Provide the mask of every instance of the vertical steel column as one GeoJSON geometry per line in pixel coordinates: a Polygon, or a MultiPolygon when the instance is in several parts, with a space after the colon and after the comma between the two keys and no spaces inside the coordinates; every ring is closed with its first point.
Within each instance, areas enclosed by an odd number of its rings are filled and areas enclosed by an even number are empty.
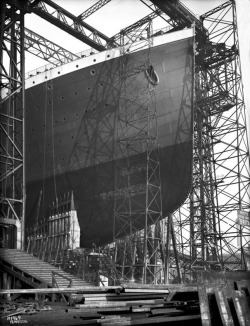
{"type": "Polygon", "coordinates": [[[26,143],[25,138],[25,123],[26,119],[25,118],[26,114],[25,105],[25,58],[24,37],[25,37],[24,30],[24,12],[25,11],[21,10],[20,15],[20,59],[21,71],[22,87],[21,91],[22,93],[21,97],[22,125],[22,202],[21,235],[21,246],[22,250],[24,250],[25,242],[25,224],[26,204],[26,173],[25,150],[26,143]]]}
{"type": "Polygon", "coordinates": [[[1,85],[1,96],[0,100],[1,108],[0,136],[2,149],[0,155],[1,175],[0,179],[1,185],[1,193],[0,206],[1,216],[5,219],[16,219],[21,221],[21,243],[15,243],[14,247],[20,248],[24,249],[25,207],[25,169],[24,154],[25,138],[24,134],[25,106],[24,65],[24,15],[27,10],[27,2],[19,1],[7,1],[1,1],[1,56],[1,69],[0,73],[1,85]]]}

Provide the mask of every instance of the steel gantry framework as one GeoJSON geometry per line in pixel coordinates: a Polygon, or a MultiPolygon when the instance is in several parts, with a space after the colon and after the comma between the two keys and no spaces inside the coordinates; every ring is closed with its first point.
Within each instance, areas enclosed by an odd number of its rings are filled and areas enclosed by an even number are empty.
{"type": "Polygon", "coordinates": [[[120,82],[119,109],[117,121],[116,179],[116,188],[114,215],[114,239],[117,247],[115,259],[122,278],[140,280],[144,283],[156,283],[161,266],[157,265],[157,255],[160,251],[161,239],[162,202],[161,193],[158,135],[157,117],[154,88],[158,81],[152,82],[147,75],[153,74],[153,67],[151,61],[151,41],[152,29],[151,20],[137,33],[121,35],[120,82]],[[128,54],[139,48],[146,48],[142,55],[137,59],[128,54]],[[134,38],[132,44],[130,38],[134,38]]]}
{"type": "MultiPolygon", "coordinates": [[[[25,50],[38,57],[50,62],[53,66],[57,66],[79,59],[79,56],[54,43],[32,31],[26,28],[24,30],[24,44],[25,50]]],[[[20,30],[16,30],[16,34],[18,34],[20,30]]]]}
{"type": "MultiPolygon", "coordinates": [[[[84,17],[80,16],[75,16],[66,10],[50,0],[46,0],[44,1],[40,1],[32,7],[32,11],[37,15],[53,24],[93,48],[99,51],[105,50],[107,43],[110,43],[110,40],[107,36],[93,28],[93,27],[83,21],[84,17]]],[[[92,9],[91,13],[95,12],[92,9]]],[[[98,8],[94,9],[97,10],[98,8]]]]}
{"type": "Polygon", "coordinates": [[[182,272],[187,279],[195,279],[197,270],[209,270],[214,269],[231,270],[246,269],[245,253],[249,250],[250,238],[249,217],[241,218],[237,211],[243,211],[243,216],[249,214],[250,196],[250,188],[249,150],[246,126],[246,116],[242,86],[236,16],[236,7],[234,1],[228,1],[222,5],[201,16],[201,20],[208,31],[208,39],[203,46],[197,47],[196,62],[196,94],[193,178],[193,184],[189,199],[174,215],[173,221],[176,235],[178,242],[177,246],[182,260],[182,272]]]}
{"type": "MultiPolygon", "coordinates": [[[[250,198],[250,188],[249,147],[246,126],[246,116],[242,86],[236,16],[236,4],[232,1],[228,1],[200,17],[199,22],[196,26],[195,91],[196,98],[194,112],[194,147],[193,178],[191,191],[188,200],[175,212],[166,219],[166,234],[161,239],[166,254],[163,260],[165,264],[165,283],[173,276],[170,271],[177,270],[178,282],[196,280],[197,271],[214,269],[225,270],[232,270],[247,269],[246,257],[249,250],[250,238],[249,218],[250,198]]],[[[164,12],[170,16],[173,21],[169,22],[173,30],[187,26],[193,21],[197,23],[190,12],[177,1],[170,1],[165,5],[157,1],[151,1],[164,12]]],[[[132,232],[130,237],[123,243],[122,252],[135,252],[136,232],[132,232]]],[[[117,241],[116,248],[121,247],[121,241],[117,241]]],[[[130,269],[135,262],[130,260],[130,269]]],[[[133,32],[133,25],[127,31],[133,32]]],[[[134,23],[135,31],[138,27],[134,23]]]]}
{"type": "MultiPolygon", "coordinates": [[[[156,255],[163,255],[165,282],[170,278],[172,268],[178,270],[179,281],[195,279],[197,270],[222,269],[246,269],[245,253],[249,250],[250,237],[249,218],[250,186],[249,149],[246,126],[245,107],[242,86],[236,16],[236,6],[233,0],[228,1],[198,18],[187,9],[181,2],[174,0],[164,2],[159,0],[143,1],[153,12],[149,15],[110,38],[85,23],[84,19],[110,1],[99,1],[87,11],[76,17],[50,0],[38,1],[30,1],[30,10],[98,51],[117,46],[130,45],[132,51],[137,37],[143,28],[159,15],[165,19],[167,26],[160,33],[164,33],[189,27],[195,22],[196,39],[195,78],[194,155],[192,188],[188,200],[175,212],[161,223],[156,223],[154,227],[147,228],[147,221],[144,227],[144,231],[138,232],[129,221],[134,213],[131,204],[132,197],[126,195],[127,218],[121,229],[129,231],[122,241],[119,232],[114,232],[115,243],[111,245],[113,252],[112,257],[116,276],[133,279],[136,273],[141,276],[143,282],[156,282],[158,270],[155,265],[156,255]],[[153,258],[150,263],[146,259],[146,254],[153,258]],[[151,249],[147,246],[154,243],[151,249]]],[[[25,45],[49,61],[55,59],[59,62],[74,60],[72,53],[45,40],[27,30],[25,34],[23,16],[26,10],[21,1],[1,1],[1,88],[1,102],[3,109],[1,113],[1,212],[5,219],[18,220],[24,216],[25,206],[25,175],[23,158],[25,112],[24,107],[24,64],[23,55],[25,45]],[[9,72],[3,64],[4,53],[8,59],[9,72]],[[16,107],[22,108],[23,112],[17,112],[16,107]],[[43,43],[45,49],[41,50],[43,43]],[[27,39],[24,44],[25,35],[27,39]]],[[[129,130],[123,124],[123,134],[118,136],[119,144],[130,142],[130,147],[136,149],[136,139],[129,140],[124,136],[129,130]]],[[[119,221],[119,215],[122,209],[115,193],[115,226],[119,221]]],[[[117,188],[120,182],[127,181],[126,190],[130,189],[129,180],[132,173],[123,173],[124,178],[117,179],[117,188]]],[[[145,111],[154,110],[153,90],[145,107],[145,111]]],[[[138,165],[123,167],[117,159],[117,177],[121,170],[136,169],[138,165]]],[[[124,72],[123,85],[124,93],[129,86],[130,75],[124,72]]],[[[145,158],[144,162],[148,173],[151,167],[157,174],[158,167],[153,168],[149,160],[145,158]]],[[[124,115],[127,107],[125,92],[123,98],[124,115]]],[[[125,150],[120,146],[120,156],[126,158],[125,150]]],[[[147,150],[152,154],[156,144],[152,140],[152,148],[147,150]]],[[[125,116],[120,115],[118,122],[122,124],[125,116]]],[[[125,68],[126,54],[121,56],[125,68]]],[[[158,220],[162,218],[159,204],[158,220]]],[[[149,87],[141,81],[141,87],[149,87]]],[[[88,118],[94,120],[97,116],[93,115],[88,118]]],[[[161,194],[158,187],[156,198],[161,194]]],[[[146,41],[150,46],[150,36],[146,41]]],[[[133,113],[130,118],[127,114],[126,119],[132,119],[133,113]]],[[[137,135],[142,135],[143,128],[137,135]]]]}
{"type": "Polygon", "coordinates": [[[1,109],[0,133],[1,141],[0,163],[1,167],[1,189],[0,210],[1,214],[0,218],[1,230],[3,240],[8,242],[8,238],[13,238],[13,234],[16,234],[15,243],[7,243],[11,246],[23,247],[24,241],[25,190],[25,173],[24,150],[24,139],[25,105],[24,98],[25,94],[24,87],[24,16],[28,9],[27,2],[7,0],[1,2],[1,27],[0,43],[1,43],[0,57],[1,99],[0,97],[1,109]],[[19,35],[15,34],[17,29],[19,29],[19,35]],[[17,232],[10,229],[17,228],[17,232]]]}
{"type": "Polygon", "coordinates": [[[24,14],[33,12],[49,21],[99,51],[105,49],[105,44],[110,42],[109,38],[94,29],[83,21],[85,19],[110,1],[111,0],[101,0],[77,17],[71,14],[51,1],[44,2],[39,0],[29,0],[23,1],[5,0],[1,1],[0,24],[0,41],[1,45],[0,56],[0,71],[1,93],[0,101],[1,107],[1,114],[0,131],[1,143],[0,162],[1,166],[0,233],[4,243],[0,243],[0,246],[5,245],[13,247],[23,248],[25,238],[24,234],[25,226],[25,202],[26,198],[25,181],[25,90],[24,50],[28,51],[37,56],[49,62],[54,66],[57,66],[69,62],[80,57],[61,47],[30,30],[24,28],[24,14]]]}

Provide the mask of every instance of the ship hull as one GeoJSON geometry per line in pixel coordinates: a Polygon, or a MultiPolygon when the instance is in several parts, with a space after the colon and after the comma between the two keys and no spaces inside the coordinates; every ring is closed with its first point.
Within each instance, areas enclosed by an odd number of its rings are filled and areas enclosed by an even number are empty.
{"type": "MultiPolygon", "coordinates": [[[[50,205],[58,195],[73,191],[76,209],[81,231],[81,247],[87,247],[113,242],[114,207],[116,203],[117,161],[117,144],[119,136],[118,114],[125,87],[134,101],[139,105],[144,102],[144,98],[137,90],[139,78],[147,78],[143,69],[132,83],[125,85],[121,76],[121,56],[116,56],[107,51],[105,60],[99,60],[98,54],[92,57],[92,64],[81,68],[70,72],[64,72],[63,67],[56,72],[61,76],[54,77],[54,72],[45,72],[39,76],[29,79],[26,91],[26,120],[27,200],[26,227],[30,229],[37,219],[48,218],[50,205]],[[42,198],[38,198],[42,192],[42,198]]],[[[183,203],[189,192],[192,168],[193,98],[193,36],[189,36],[176,41],[172,35],[169,41],[150,48],[150,58],[159,81],[154,87],[158,134],[161,190],[163,217],[174,211],[183,203]]],[[[147,50],[141,50],[127,56],[128,71],[144,56],[147,50]]],[[[131,154],[130,160],[142,159],[145,152],[143,144],[138,147],[137,154],[131,154]]],[[[138,192],[137,196],[139,202],[144,200],[145,193],[138,192]]],[[[131,138],[137,135],[132,127],[128,132],[131,138]]],[[[138,122],[136,129],[143,128],[143,120],[138,122]]],[[[138,228],[142,227],[143,223],[139,223],[138,228]]],[[[146,171],[140,171],[141,175],[146,171]]]]}

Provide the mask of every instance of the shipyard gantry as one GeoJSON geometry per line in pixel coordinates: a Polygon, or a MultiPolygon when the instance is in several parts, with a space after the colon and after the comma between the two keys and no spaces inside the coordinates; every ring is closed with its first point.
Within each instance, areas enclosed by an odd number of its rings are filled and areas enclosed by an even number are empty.
{"type": "MultiPolygon", "coordinates": [[[[161,284],[179,283],[184,284],[198,282],[198,291],[201,301],[204,288],[201,279],[214,271],[225,272],[248,271],[250,266],[250,167],[247,122],[241,71],[235,0],[227,1],[198,17],[179,1],[140,0],[149,9],[149,14],[111,37],[107,36],[86,23],[85,19],[106,5],[113,5],[111,0],[100,0],[78,16],[72,14],[51,0],[35,0],[25,1],[3,0],[1,4],[0,39],[2,46],[0,53],[1,99],[1,153],[0,247],[5,256],[1,258],[0,266],[3,276],[2,285],[8,288],[10,276],[18,278],[20,268],[11,257],[18,258],[16,249],[26,251],[25,257],[34,255],[39,262],[53,267],[52,275],[58,267],[73,273],[75,279],[81,278],[90,284],[119,286],[124,283],[161,284]],[[110,151],[109,144],[110,135],[116,132],[112,152],[115,157],[111,172],[109,167],[105,172],[114,183],[114,190],[100,192],[99,197],[113,201],[113,241],[96,245],[94,236],[92,246],[80,248],[80,227],[77,220],[77,208],[74,201],[74,193],[56,193],[47,209],[48,214],[41,219],[41,208],[44,194],[41,190],[34,212],[32,228],[26,229],[26,182],[25,131],[26,125],[25,80],[39,74],[82,58],[113,49],[119,50],[119,71],[116,76],[105,62],[99,73],[99,86],[105,89],[117,111],[114,124],[109,121],[114,118],[112,108],[107,105],[102,111],[95,110],[99,100],[100,88],[94,88],[85,109],[85,117],[80,124],[68,165],[75,166],[85,158],[89,165],[94,165],[96,158],[110,151]],[[192,119],[192,148],[189,191],[182,202],[165,216],[163,212],[163,202],[161,178],[160,151],[157,114],[155,100],[159,79],[152,63],[152,46],[154,36],[193,29],[194,44],[186,58],[185,78],[180,113],[182,123],[176,136],[176,144],[189,133],[189,123],[192,119]],[[86,52],[75,53],[64,48],[64,44],[57,44],[24,27],[24,15],[34,13],[90,47],[86,52]],[[25,75],[25,50],[49,63],[46,67],[25,75]],[[157,18],[162,18],[164,25],[159,31],[153,31],[152,22],[157,18]],[[126,57],[144,48],[143,55],[133,61],[132,66],[126,57]],[[99,119],[104,127],[97,133],[93,133],[94,126],[99,124],[99,119]],[[187,108],[193,104],[192,118],[187,113],[187,108]],[[6,258],[6,254],[12,247],[13,253],[6,258]],[[131,88],[136,79],[136,90],[131,88]],[[142,154],[138,149],[140,145],[144,149],[142,154]]],[[[37,287],[45,282],[50,287],[55,287],[55,275],[53,285],[39,277],[31,284],[26,269],[19,279],[28,286],[37,287]]],[[[186,153],[179,151],[174,157],[172,164],[178,166],[179,162],[187,159],[186,153]]],[[[175,173],[175,186],[181,188],[184,182],[181,174],[175,173]]],[[[53,99],[54,91],[51,80],[45,95],[53,99]]],[[[97,176],[104,184],[103,171],[96,170],[97,176]]],[[[69,280],[69,276],[65,274],[64,279],[69,280]]]]}

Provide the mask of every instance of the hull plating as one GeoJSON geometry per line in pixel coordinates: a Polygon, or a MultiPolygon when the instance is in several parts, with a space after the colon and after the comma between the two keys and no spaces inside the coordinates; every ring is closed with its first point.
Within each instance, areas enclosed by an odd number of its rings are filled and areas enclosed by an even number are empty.
{"type": "MultiPolygon", "coordinates": [[[[115,194],[115,177],[118,109],[121,102],[121,58],[114,59],[93,64],[89,66],[56,78],[50,78],[48,72],[46,81],[26,90],[26,135],[27,145],[26,149],[27,171],[27,216],[26,227],[32,227],[36,218],[40,190],[44,191],[39,212],[39,218],[48,218],[49,204],[54,201],[56,196],[73,190],[78,218],[81,229],[81,246],[91,246],[93,242],[100,244],[111,242],[113,238],[113,222],[115,194]]],[[[185,199],[189,191],[192,167],[192,160],[193,100],[192,96],[193,84],[193,37],[153,47],[150,51],[151,61],[159,79],[159,84],[155,86],[155,100],[159,138],[162,203],[164,217],[175,210],[185,199]]],[[[131,84],[126,86],[131,98],[140,105],[144,99],[140,94],[136,94],[138,80],[146,71],[141,71],[131,84]]],[[[138,52],[128,55],[128,67],[133,67],[148,50],[143,50],[138,52]]],[[[143,155],[145,149],[142,144],[138,148],[138,158],[143,155]]],[[[143,122],[138,122],[136,128],[140,129],[143,122]]],[[[134,133],[132,127],[129,136],[133,137],[134,133]]]]}

